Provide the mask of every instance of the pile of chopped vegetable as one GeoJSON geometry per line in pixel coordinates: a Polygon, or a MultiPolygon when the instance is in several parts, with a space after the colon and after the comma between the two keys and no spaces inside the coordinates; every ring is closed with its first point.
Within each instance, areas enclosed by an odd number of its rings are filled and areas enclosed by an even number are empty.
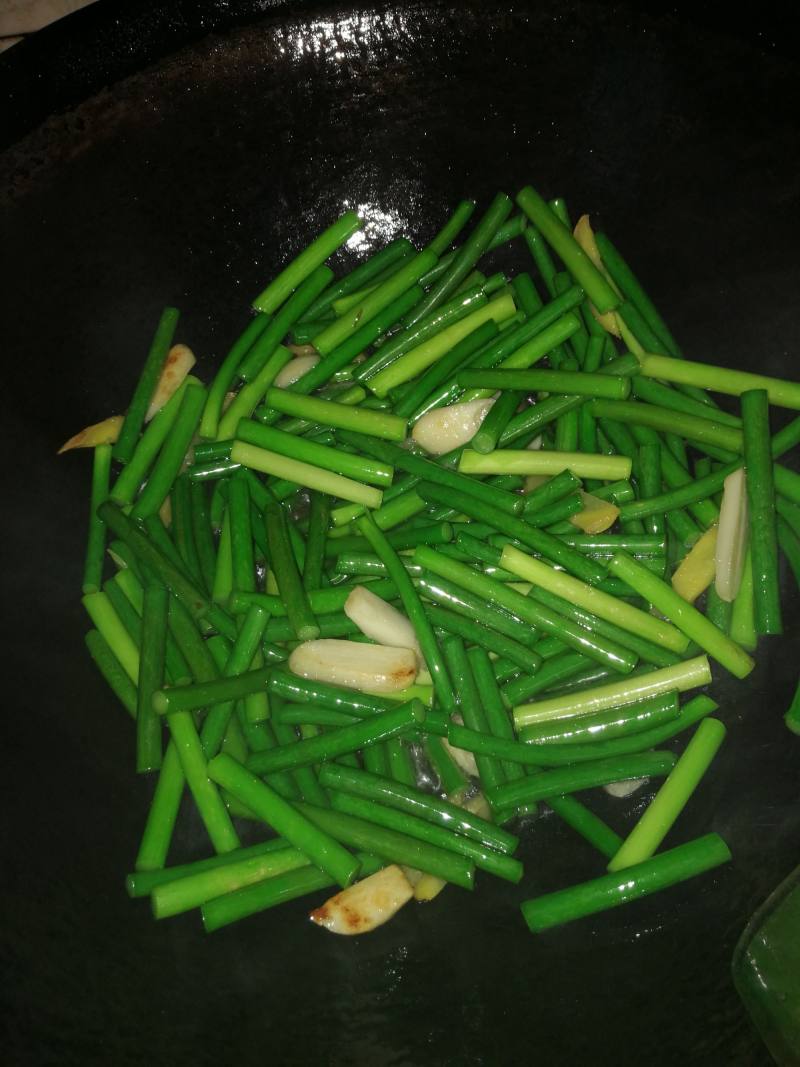
{"type": "MultiPolygon", "coordinates": [[[[800,410],[800,384],[687,360],[625,260],[584,214],[572,230],[565,206],[526,187],[513,200],[500,193],[454,249],[476,206],[464,200],[422,252],[399,236],[338,279],[325,263],[361,226],[349,211],[300,253],[253,302],[254,313],[207,387],[191,374],[195,356],[173,343],[179,312],[165,309],[127,412],[86,429],[64,447],[93,447],[94,461],[83,602],[93,627],[85,638],[91,657],[135,723],[137,771],[156,783],[128,891],[149,897],[158,918],[200,908],[206,931],[333,885],[343,890],[310,913],[314,922],[339,933],[362,933],[385,921],[410,899],[431,900],[448,884],[472,890],[476,870],[519,884],[523,920],[536,932],[671,886],[730,860],[729,848],[717,833],[661,848],[726,736],[709,687],[714,669],[746,679],[757,640],[782,633],[778,550],[800,580],[800,477],[778,461],[800,441],[800,417],[770,436],[770,406],[800,410]],[[518,858],[520,816],[535,813],[544,804],[598,851],[598,878],[543,896],[518,858]],[[623,796],[647,779],[663,780],[644,809],[611,829],[576,793],[600,787],[623,796]],[[189,791],[208,836],[209,859],[166,865],[184,789],[189,791]],[[520,248],[520,273],[484,275],[478,267],[491,250],[512,240],[520,248]],[[265,841],[242,848],[244,819],[263,827],[265,841]],[[711,394],[739,398],[721,408],[711,394]]],[[[796,696],[785,723],[800,734],[800,700],[796,696]]]]}

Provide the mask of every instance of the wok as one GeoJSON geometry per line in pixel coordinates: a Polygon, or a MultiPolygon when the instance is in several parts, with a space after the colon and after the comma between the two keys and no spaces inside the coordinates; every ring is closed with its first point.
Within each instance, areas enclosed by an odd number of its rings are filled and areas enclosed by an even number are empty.
{"type": "MultiPolygon", "coordinates": [[[[85,654],[79,590],[88,493],[86,456],[54,457],[57,446],[80,426],[124,409],[159,311],[168,302],[183,309],[180,337],[199,353],[199,374],[209,374],[246,320],[248,301],[347,201],[368,217],[366,247],[400,231],[424,242],[461,195],[485,200],[500,187],[511,194],[528,181],[597,220],[637,268],[690,356],[796,377],[798,264],[798,75],[785,31],[762,6],[739,24],[714,22],[720,6],[560,3],[230,4],[99,3],[10,51],[0,66],[4,89],[2,180],[5,490],[5,761],[4,982],[7,1062],[45,1064],[413,1064],[768,1062],[729,980],[730,953],[746,918],[798,860],[800,746],[780,721],[797,678],[798,597],[786,611],[786,636],[762,643],[756,671],[744,684],[715,683],[730,737],[670,840],[674,844],[714,828],[730,843],[735,862],[698,882],[538,937],[526,934],[519,900],[601,873],[595,854],[551,816],[526,830],[522,887],[482,879],[473,895],[451,888],[429,906],[410,907],[369,937],[340,940],[308,924],[303,900],[207,937],[193,914],[159,924],[124,892],[152,784],[133,775],[133,732],[85,654]]],[[[203,832],[186,812],[174,845],[173,861],[204,854],[203,832]]],[[[643,800],[591,800],[617,829],[631,824],[643,800]]]]}

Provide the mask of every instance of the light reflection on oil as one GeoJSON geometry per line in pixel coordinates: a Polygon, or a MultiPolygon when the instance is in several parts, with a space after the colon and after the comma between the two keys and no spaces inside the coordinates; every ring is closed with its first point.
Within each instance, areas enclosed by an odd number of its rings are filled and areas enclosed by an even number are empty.
{"type": "Polygon", "coordinates": [[[363,222],[363,226],[352,235],[346,243],[347,248],[355,252],[363,252],[389,241],[405,228],[405,220],[393,209],[385,209],[376,204],[362,203],[354,205],[350,200],[343,200],[343,211],[355,210],[363,222]]]}

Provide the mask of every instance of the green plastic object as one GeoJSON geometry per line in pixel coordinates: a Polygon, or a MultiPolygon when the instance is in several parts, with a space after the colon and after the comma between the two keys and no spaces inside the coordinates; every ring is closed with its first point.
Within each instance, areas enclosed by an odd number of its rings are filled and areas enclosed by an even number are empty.
{"type": "Polygon", "coordinates": [[[734,951],[732,966],[734,984],[756,1027],[775,1061],[782,1067],[796,1067],[800,1062],[800,865],[778,887],[756,912],[744,931],[734,951]]]}

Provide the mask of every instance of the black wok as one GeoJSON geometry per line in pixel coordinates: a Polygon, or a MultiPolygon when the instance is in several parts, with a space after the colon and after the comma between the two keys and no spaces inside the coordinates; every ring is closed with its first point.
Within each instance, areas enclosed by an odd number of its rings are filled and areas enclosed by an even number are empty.
{"type": "MultiPolygon", "coordinates": [[[[79,591],[88,488],[85,456],[54,457],[56,447],[78,427],[124,408],[159,310],[168,302],[183,309],[180,333],[209,373],[246,319],[248,300],[346,201],[368,211],[374,240],[399,231],[424,242],[458,197],[513,193],[527,181],[597,219],[636,266],[691,357],[797,377],[799,72],[789,56],[785,24],[770,22],[764,7],[720,31],[711,8],[564,3],[510,4],[289,5],[208,3],[100,3],[11,51],[0,63],[4,88],[2,191],[5,509],[5,648],[4,1052],[14,1064],[407,1064],[767,1062],[728,975],[731,950],[749,914],[798,861],[800,746],[780,721],[797,678],[798,598],[786,612],[786,634],[759,651],[757,670],[745,684],[715,683],[731,735],[670,842],[717,829],[732,846],[734,864],[693,884],[536,938],[525,933],[519,900],[600,873],[595,855],[550,816],[526,833],[524,886],[482,883],[472,895],[453,889],[362,939],[336,939],[309,925],[303,900],[207,938],[193,914],[159,924],[123,891],[152,785],[133,776],[133,732],[85,655],[79,591]]],[[[622,829],[643,801],[598,799],[597,812],[622,829]]],[[[203,834],[186,813],[173,857],[201,855],[203,834]]]]}

